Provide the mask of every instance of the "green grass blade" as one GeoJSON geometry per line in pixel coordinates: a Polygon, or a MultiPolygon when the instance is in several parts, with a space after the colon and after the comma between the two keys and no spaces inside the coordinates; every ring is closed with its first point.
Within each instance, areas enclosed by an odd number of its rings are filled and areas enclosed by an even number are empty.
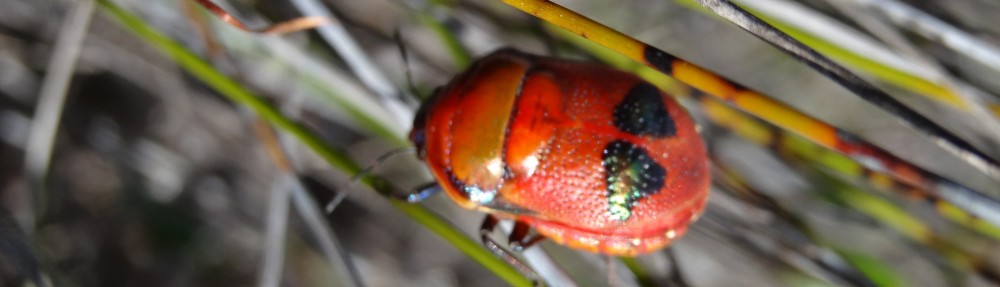
{"type": "Polygon", "coordinates": [[[844,250],[838,250],[838,253],[851,265],[861,272],[877,286],[886,287],[907,286],[906,282],[890,265],[875,258],[861,253],[844,250]]]}
{"type": "Polygon", "coordinates": [[[417,16],[418,20],[425,26],[432,31],[439,37],[441,42],[445,45],[449,52],[457,68],[462,69],[466,68],[472,62],[472,57],[455,35],[441,22],[426,13],[420,12],[417,16]]]}

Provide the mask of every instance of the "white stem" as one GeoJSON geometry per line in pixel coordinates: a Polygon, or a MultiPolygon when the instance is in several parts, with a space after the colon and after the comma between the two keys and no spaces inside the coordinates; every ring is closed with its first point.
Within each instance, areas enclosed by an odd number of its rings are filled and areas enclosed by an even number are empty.
{"type": "Polygon", "coordinates": [[[293,176],[287,173],[281,173],[273,184],[268,212],[266,220],[266,226],[262,265],[258,285],[262,287],[272,287],[279,286],[283,267],[285,238],[287,227],[288,213],[290,197],[290,190],[295,181],[293,176]]]}
{"type": "MultiPolygon", "coordinates": [[[[340,55],[347,63],[351,69],[366,86],[377,94],[385,107],[390,112],[389,116],[394,118],[398,124],[408,130],[411,126],[414,113],[411,109],[394,97],[399,92],[375,65],[370,61],[370,57],[364,52],[342,25],[334,24],[328,24],[316,28],[319,33],[340,55]]],[[[291,2],[305,15],[323,17],[336,20],[337,18],[328,11],[325,6],[314,0],[292,0],[291,2]]]]}
{"type": "MultiPolygon", "coordinates": [[[[60,32],[55,41],[52,58],[47,67],[47,73],[43,81],[27,142],[25,146],[25,168],[31,178],[41,186],[48,171],[55,139],[65,102],[67,90],[74,71],[82,43],[88,29],[95,5],[94,1],[89,0],[77,1],[73,9],[61,28],[60,32]]],[[[34,202],[43,198],[43,189],[39,189],[29,200],[27,208],[29,211],[40,202],[34,202]]],[[[22,222],[24,230],[30,232],[33,228],[34,216],[29,212],[22,222]]]]}

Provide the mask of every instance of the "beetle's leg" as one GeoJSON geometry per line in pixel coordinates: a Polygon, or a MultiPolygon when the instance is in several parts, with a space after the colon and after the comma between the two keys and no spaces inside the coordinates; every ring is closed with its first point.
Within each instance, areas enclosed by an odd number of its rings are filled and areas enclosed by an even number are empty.
{"type": "Polygon", "coordinates": [[[511,249],[516,252],[520,252],[532,246],[545,239],[545,236],[539,235],[529,236],[530,226],[526,223],[519,221],[515,221],[514,227],[509,237],[509,244],[511,249]]]}
{"type": "Polygon", "coordinates": [[[671,262],[671,266],[670,267],[671,271],[668,280],[668,286],[675,286],[680,287],[691,286],[685,279],[681,270],[679,264],[676,253],[673,248],[667,248],[666,251],[667,256],[671,262]]]}
{"type": "MultiPolygon", "coordinates": [[[[527,277],[536,283],[540,282],[538,275],[530,267],[514,256],[512,252],[498,244],[491,234],[494,230],[499,222],[499,219],[493,215],[488,214],[485,218],[480,229],[480,234],[483,245],[497,256],[506,261],[517,269],[527,277]]],[[[517,228],[515,224],[515,232],[517,228]]]]}
{"type": "Polygon", "coordinates": [[[608,286],[620,286],[619,284],[620,280],[618,275],[614,257],[609,255],[604,255],[604,261],[607,274],[608,286]]]}
{"type": "Polygon", "coordinates": [[[399,199],[405,201],[409,203],[415,203],[420,202],[441,191],[441,187],[436,182],[432,182],[421,186],[417,188],[414,192],[407,194],[400,194],[394,195],[399,199]]]}
{"type": "MultiPolygon", "coordinates": [[[[419,187],[413,192],[406,194],[391,193],[387,195],[409,203],[415,203],[420,202],[441,191],[440,186],[436,183],[429,183],[419,187]]],[[[331,213],[336,206],[346,197],[346,192],[337,194],[327,205],[325,209],[327,213],[331,213]]]]}

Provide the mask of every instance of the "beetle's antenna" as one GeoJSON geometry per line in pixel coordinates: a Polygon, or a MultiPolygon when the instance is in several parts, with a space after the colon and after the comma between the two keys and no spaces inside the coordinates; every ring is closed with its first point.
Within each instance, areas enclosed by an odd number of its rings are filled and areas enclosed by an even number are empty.
{"type": "Polygon", "coordinates": [[[415,153],[416,149],[413,147],[401,147],[389,151],[379,156],[369,165],[354,175],[346,186],[338,189],[339,191],[329,203],[325,207],[325,212],[329,214],[342,202],[347,195],[359,182],[370,174],[383,163],[394,157],[399,155],[415,153]]]}
{"type": "Polygon", "coordinates": [[[421,100],[421,96],[414,84],[412,75],[412,71],[410,67],[409,57],[407,51],[406,47],[404,45],[402,35],[399,27],[396,27],[393,34],[393,38],[401,55],[404,65],[405,77],[407,85],[409,92],[412,97],[411,99],[421,100]]]}

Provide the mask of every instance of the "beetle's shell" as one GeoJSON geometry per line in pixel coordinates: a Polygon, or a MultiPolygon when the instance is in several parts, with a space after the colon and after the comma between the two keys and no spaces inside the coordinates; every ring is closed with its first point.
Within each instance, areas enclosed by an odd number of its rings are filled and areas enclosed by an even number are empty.
{"type": "Polygon", "coordinates": [[[705,148],[691,118],[673,99],[636,76],[600,65],[532,56],[508,49],[499,51],[481,59],[441,90],[423,106],[418,114],[411,137],[435,177],[449,196],[463,207],[492,213],[502,217],[524,221],[554,241],[575,248],[613,255],[637,255],[661,248],[685,232],[687,225],[701,213],[707,200],[710,179],[705,148]]]}

